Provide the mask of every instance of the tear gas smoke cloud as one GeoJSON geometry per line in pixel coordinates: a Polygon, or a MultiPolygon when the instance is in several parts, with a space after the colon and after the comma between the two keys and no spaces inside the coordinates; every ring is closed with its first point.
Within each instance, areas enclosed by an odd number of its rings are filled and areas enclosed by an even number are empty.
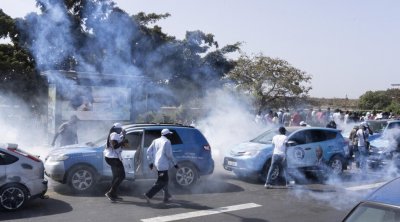
{"type": "Polygon", "coordinates": [[[42,156],[48,151],[44,148],[38,149],[33,149],[33,146],[42,145],[47,143],[47,135],[43,124],[39,115],[31,112],[29,107],[22,101],[13,95],[9,94],[0,94],[1,103],[0,110],[0,125],[2,126],[0,129],[0,141],[6,143],[14,143],[18,144],[21,148],[33,154],[42,156]]]}
{"type": "Polygon", "coordinates": [[[197,128],[199,128],[208,140],[211,146],[213,157],[215,161],[216,169],[222,168],[223,159],[225,152],[227,152],[235,145],[239,143],[253,138],[267,128],[255,123],[254,118],[255,116],[248,107],[252,107],[249,99],[240,99],[236,96],[226,90],[216,90],[209,93],[207,97],[204,99],[203,104],[204,108],[209,111],[208,115],[203,119],[198,122],[197,128]]]}

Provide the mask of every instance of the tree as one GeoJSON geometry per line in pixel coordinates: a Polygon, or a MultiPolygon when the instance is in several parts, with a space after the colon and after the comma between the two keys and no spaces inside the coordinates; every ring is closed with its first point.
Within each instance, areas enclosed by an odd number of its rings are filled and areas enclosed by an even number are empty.
{"type": "Polygon", "coordinates": [[[311,77],[306,73],[290,65],[287,61],[280,59],[274,59],[260,54],[252,58],[246,55],[243,55],[237,60],[235,68],[227,74],[226,79],[233,81],[237,88],[251,95],[255,98],[255,101],[258,111],[268,108],[289,107],[288,103],[293,101],[293,99],[302,97],[307,95],[311,87],[307,85],[309,84],[311,77]]]}
{"type": "Polygon", "coordinates": [[[185,39],[179,40],[164,33],[160,27],[154,24],[161,19],[169,18],[169,14],[152,14],[139,13],[135,15],[130,15],[116,6],[112,0],[66,0],[62,1],[52,0],[48,1],[36,0],[42,14],[31,13],[23,19],[16,20],[20,37],[19,43],[31,51],[34,56],[37,68],[40,71],[51,69],[71,70],[110,74],[114,73],[131,75],[144,76],[152,81],[158,87],[153,87],[154,98],[160,98],[159,94],[163,95],[161,102],[173,105],[178,105],[192,99],[203,95],[205,91],[212,87],[220,86],[220,78],[233,67],[234,62],[226,58],[226,54],[238,50],[240,45],[237,43],[220,48],[213,35],[197,31],[187,32],[185,39]]]}
{"type": "Polygon", "coordinates": [[[394,88],[392,89],[388,89],[384,91],[383,90],[377,91],[368,91],[359,97],[359,101],[358,105],[360,109],[367,110],[376,110],[391,111],[396,113],[400,113],[399,105],[400,99],[400,89],[396,89],[394,88]]]}
{"type": "Polygon", "coordinates": [[[12,94],[22,99],[34,110],[41,106],[41,101],[36,97],[31,95],[44,95],[44,86],[45,82],[38,73],[35,68],[34,60],[30,53],[19,45],[19,34],[15,25],[15,20],[14,20],[0,9],[0,38],[10,38],[11,43],[0,44],[0,92],[3,94],[12,94]]]}

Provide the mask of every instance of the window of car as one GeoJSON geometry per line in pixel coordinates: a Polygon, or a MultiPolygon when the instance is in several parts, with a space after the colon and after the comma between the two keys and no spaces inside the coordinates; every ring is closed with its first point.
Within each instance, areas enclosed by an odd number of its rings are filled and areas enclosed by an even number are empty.
{"type": "Polygon", "coordinates": [[[400,221],[400,209],[398,208],[394,208],[394,207],[375,205],[377,204],[362,203],[364,204],[361,204],[346,218],[345,222],[374,222],[378,221],[387,222],[393,222],[400,221]]]}
{"type": "Polygon", "coordinates": [[[307,139],[306,141],[306,131],[300,131],[295,133],[290,137],[291,138],[288,140],[293,141],[298,145],[301,145],[306,143],[307,139]]]}
{"type": "Polygon", "coordinates": [[[326,140],[326,135],[324,131],[322,130],[308,130],[306,133],[306,142],[308,143],[312,143],[321,142],[326,140]]]}
{"type": "Polygon", "coordinates": [[[388,127],[388,129],[400,128],[400,122],[392,122],[394,123],[390,123],[388,127]]]}
{"type": "MultiPolygon", "coordinates": [[[[155,129],[153,130],[146,130],[145,132],[144,143],[144,147],[149,147],[154,139],[156,139],[160,137],[161,133],[161,129],[155,129]]],[[[170,140],[172,145],[178,144],[182,144],[182,141],[178,134],[175,130],[171,129],[169,130],[173,133],[167,136],[170,140]]]]}
{"type": "Polygon", "coordinates": [[[278,133],[277,130],[269,130],[265,132],[255,138],[249,141],[252,142],[264,144],[272,143],[272,138],[278,133]]]}
{"type": "Polygon", "coordinates": [[[338,134],[337,132],[329,131],[324,131],[324,132],[326,136],[326,140],[331,140],[336,138],[338,134]]]}
{"type": "Polygon", "coordinates": [[[9,154],[2,151],[0,151],[0,165],[8,165],[13,163],[19,160],[18,159],[18,158],[14,156],[9,154]]]}
{"type": "Polygon", "coordinates": [[[128,140],[129,146],[128,148],[123,148],[126,150],[136,150],[140,148],[141,146],[142,139],[143,135],[143,132],[141,131],[133,131],[135,132],[130,132],[126,134],[125,138],[128,140]]]}

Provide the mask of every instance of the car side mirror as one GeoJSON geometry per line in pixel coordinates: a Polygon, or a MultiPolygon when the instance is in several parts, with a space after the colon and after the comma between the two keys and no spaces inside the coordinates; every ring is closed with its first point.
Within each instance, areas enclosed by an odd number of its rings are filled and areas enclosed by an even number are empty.
{"type": "Polygon", "coordinates": [[[289,141],[286,143],[287,147],[294,146],[295,146],[298,144],[294,141],[289,141]]]}

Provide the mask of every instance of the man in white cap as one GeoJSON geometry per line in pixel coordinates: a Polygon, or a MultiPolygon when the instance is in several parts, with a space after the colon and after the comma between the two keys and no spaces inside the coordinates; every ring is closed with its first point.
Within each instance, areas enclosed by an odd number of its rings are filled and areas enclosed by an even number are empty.
{"type": "Polygon", "coordinates": [[[163,129],[161,132],[161,137],[154,140],[147,150],[147,158],[149,162],[149,166],[151,170],[155,167],[158,173],[158,177],[156,182],[148,192],[143,195],[149,204],[151,198],[162,189],[164,192],[164,196],[163,201],[168,202],[171,196],[168,191],[168,182],[169,180],[168,175],[168,171],[172,163],[177,170],[178,166],[173,156],[171,142],[167,137],[173,133],[168,129],[163,129]]]}
{"type": "Polygon", "coordinates": [[[112,176],[113,176],[110,189],[108,191],[105,195],[110,201],[122,200],[123,199],[117,196],[117,191],[119,186],[126,177],[121,155],[122,149],[124,145],[124,137],[122,131],[122,127],[120,123],[115,123],[111,129],[108,137],[106,147],[104,151],[104,155],[106,163],[111,166],[112,176]]]}

